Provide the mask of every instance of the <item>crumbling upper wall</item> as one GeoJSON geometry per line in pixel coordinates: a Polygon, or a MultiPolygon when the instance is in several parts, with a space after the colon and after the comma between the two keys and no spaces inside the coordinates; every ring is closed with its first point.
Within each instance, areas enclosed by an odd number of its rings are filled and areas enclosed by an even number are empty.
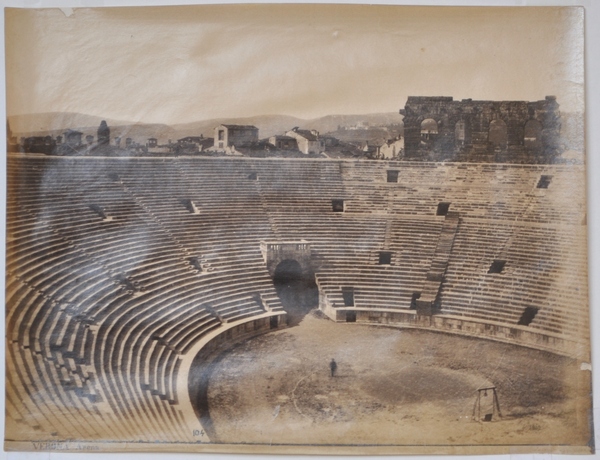
{"type": "Polygon", "coordinates": [[[405,159],[467,161],[491,161],[521,163],[552,163],[559,152],[560,118],[559,105],[554,96],[547,96],[544,100],[531,102],[523,101],[474,101],[470,99],[456,101],[451,97],[421,97],[409,96],[404,109],[399,110],[404,117],[405,159]]]}

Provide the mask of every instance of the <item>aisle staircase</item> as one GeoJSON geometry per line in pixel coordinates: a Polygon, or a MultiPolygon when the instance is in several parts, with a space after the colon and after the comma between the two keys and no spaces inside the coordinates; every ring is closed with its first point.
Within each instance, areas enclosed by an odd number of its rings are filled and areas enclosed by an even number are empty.
{"type": "Polygon", "coordinates": [[[434,255],[425,281],[420,296],[416,301],[416,305],[417,313],[421,315],[430,315],[440,308],[439,299],[441,287],[447,267],[455,237],[458,230],[460,218],[458,212],[449,211],[446,216],[440,234],[434,255]]]}

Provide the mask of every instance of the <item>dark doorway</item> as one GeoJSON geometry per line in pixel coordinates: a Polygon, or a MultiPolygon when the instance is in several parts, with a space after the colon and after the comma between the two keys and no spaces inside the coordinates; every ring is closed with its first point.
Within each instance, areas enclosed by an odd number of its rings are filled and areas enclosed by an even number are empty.
{"type": "Polygon", "coordinates": [[[539,180],[537,184],[537,188],[541,188],[546,189],[549,187],[552,177],[551,175],[542,175],[539,180]]]}
{"type": "Polygon", "coordinates": [[[397,183],[398,181],[398,177],[399,171],[397,170],[388,170],[387,173],[387,182],[390,183],[397,183]]]}
{"type": "Polygon", "coordinates": [[[420,298],[421,294],[420,292],[414,292],[412,295],[411,300],[410,309],[416,309],[417,307],[417,300],[420,298]]]}
{"type": "Polygon", "coordinates": [[[356,311],[347,311],[346,314],[346,322],[356,322],[356,311]]]}
{"type": "Polygon", "coordinates": [[[276,329],[278,326],[278,316],[271,316],[270,319],[270,329],[276,329]]]}
{"type": "Polygon", "coordinates": [[[198,272],[202,272],[202,265],[200,259],[197,257],[190,257],[188,260],[192,268],[198,271],[198,272]]]}
{"type": "Polygon", "coordinates": [[[88,205],[89,209],[96,213],[97,215],[103,219],[106,219],[107,216],[106,215],[103,208],[99,205],[95,204],[92,204],[88,205]]]}
{"type": "Polygon", "coordinates": [[[344,200],[338,199],[333,199],[332,202],[332,208],[333,212],[344,212],[345,209],[344,204],[344,200]]]}
{"type": "Polygon", "coordinates": [[[533,320],[537,314],[538,312],[538,308],[529,306],[524,309],[524,310],[518,322],[519,326],[520,325],[528,326],[533,320]]]}
{"type": "Polygon", "coordinates": [[[439,216],[446,216],[448,213],[451,203],[447,202],[440,202],[438,205],[436,215],[439,216]]]}
{"type": "Polygon", "coordinates": [[[488,271],[488,273],[492,273],[501,274],[503,271],[506,261],[502,260],[494,260],[491,265],[488,271]]]}
{"type": "Polygon", "coordinates": [[[311,272],[305,273],[298,261],[291,259],[286,259],[279,263],[275,271],[273,278],[275,288],[280,298],[282,305],[288,314],[288,325],[298,324],[308,311],[317,306],[319,301],[318,292],[313,273],[311,272]]]}
{"type": "Polygon", "coordinates": [[[387,265],[391,264],[392,252],[382,251],[379,254],[379,264],[386,265],[387,265]]]}

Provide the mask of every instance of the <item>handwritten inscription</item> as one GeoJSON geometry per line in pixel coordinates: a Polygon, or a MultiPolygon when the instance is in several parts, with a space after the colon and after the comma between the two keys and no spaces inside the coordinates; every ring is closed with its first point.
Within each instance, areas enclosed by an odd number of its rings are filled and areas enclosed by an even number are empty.
{"type": "Polygon", "coordinates": [[[47,441],[43,442],[32,442],[35,451],[41,451],[99,451],[100,449],[97,445],[83,444],[78,442],[60,441],[47,441]]]}

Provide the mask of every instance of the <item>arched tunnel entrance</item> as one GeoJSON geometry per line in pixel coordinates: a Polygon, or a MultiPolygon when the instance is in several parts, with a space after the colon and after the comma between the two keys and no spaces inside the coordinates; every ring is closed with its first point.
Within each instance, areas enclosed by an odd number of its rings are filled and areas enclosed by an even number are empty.
{"type": "Polygon", "coordinates": [[[303,317],[313,308],[317,306],[319,301],[318,290],[312,270],[308,270],[304,271],[300,263],[293,259],[285,259],[278,264],[274,272],[273,279],[274,285],[284,308],[288,314],[288,325],[293,325],[298,324],[303,317]]]}

